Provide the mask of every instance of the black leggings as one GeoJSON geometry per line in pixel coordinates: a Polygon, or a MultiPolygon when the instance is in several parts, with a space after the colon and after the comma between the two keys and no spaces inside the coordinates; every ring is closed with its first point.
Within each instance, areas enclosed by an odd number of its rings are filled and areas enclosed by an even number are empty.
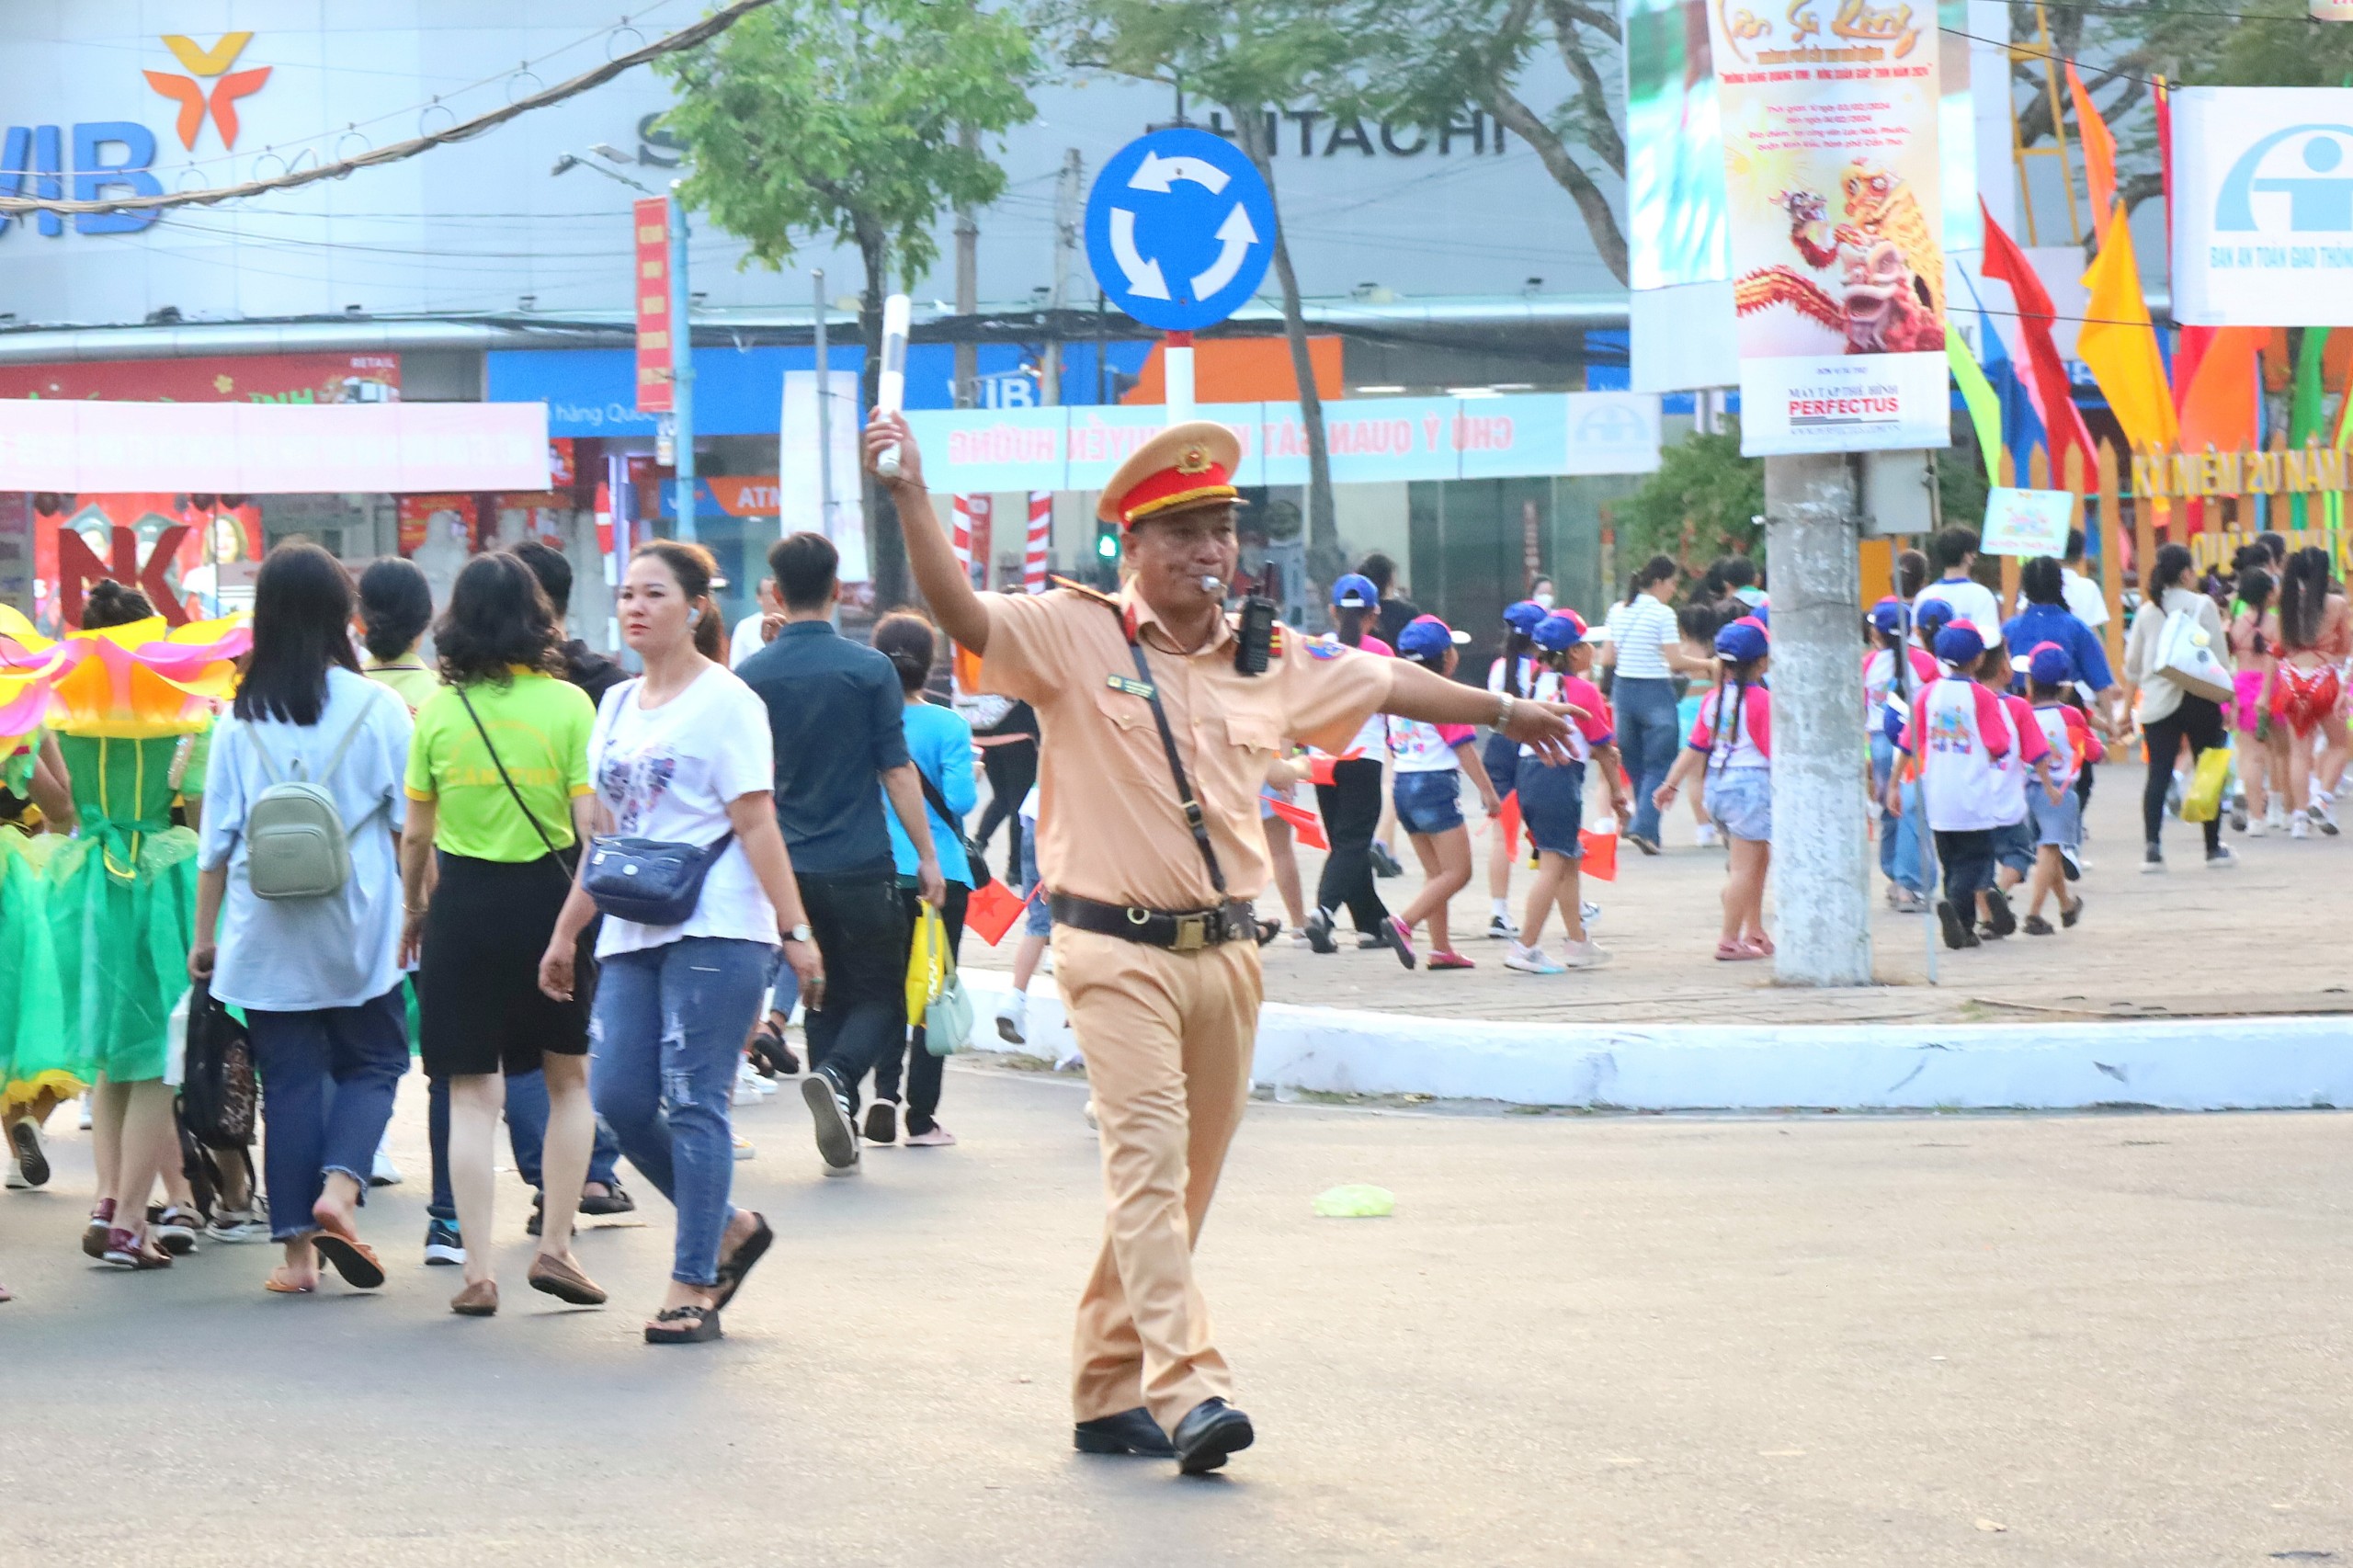
{"type": "MultiPolygon", "coordinates": [[[[874,1065],[873,1083],[877,1097],[895,1100],[900,1094],[903,1055],[906,1093],[906,1130],[911,1135],[926,1131],[933,1128],[942,1092],[943,1059],[929,1052],[925,1028],[919,1019],[910,1019],[912,1026],[904,1052],[888,1052],[874,1065]]],[[[971,889],[951,881],[947,885],[947,901],[942,913],[951,957],[959,955],[971,889]]],[[[899,892],[908,923],[908,944],[901,967],[912,958],[913,932],[922,906],[918,893],[912,886],[902,886],[899,892]]]]}
{"type": "Polygon", "coordinates": [[[982,761],[990,788],[990,799],[974,834],[974,843],[984,851],[998,824],[1009,822],[1012,825],[1005,881],[1017,888],[1021,881],[1021,830],[1018,811],[1036,781],[1039,760],[1038,744],[1033,738],[982,747],[982,761]]]}
{"type": "Polygon", "coordinates": [[[1369,849],[1381,812],[1383,764],[1376,759],[1359,758],[1333,764],[1334,784],[1315,786],[1330,848],[1318,883],[1317,907],[1329,913],[1347,907],[1358,933],[1377,934],[1389,914],[1376,889],[1369,849]]]}
{"type": "MultiPolygon", "coordinates": [[[[2175,763],[2185,737],[2191,749],[2194,766],[2197,756],[2226,744],[2222,710],[2214,700],[2186,692],[2173,713],[2143,726],[2149,756],[2143,804],[2144,836],[2150,846],[2158,845],[2175,763]]],[[[2210,854],[2221,847],[2221,813],[2218,814],[2203,824],[2205,847],[2210,854]]]]}

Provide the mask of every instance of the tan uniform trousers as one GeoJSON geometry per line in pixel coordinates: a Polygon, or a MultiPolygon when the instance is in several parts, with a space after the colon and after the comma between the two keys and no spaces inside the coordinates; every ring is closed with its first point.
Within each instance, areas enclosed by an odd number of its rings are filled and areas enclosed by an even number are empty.
{"type": "Polygon", "coordinates": [[[1084,1422],[1142,1406],[1167,1430],[1204,1399],[1232,1396],[1228,1365],[1211,1343],[1207,1305],[1194,1279],[1191,1255],[1246,1100],[1256,1024],[1263,992],[1259,953],[1247,940],[1179,953],[1058,926],[1052,935],[1055,972],[1086,1068],[1097,1113],[1108,1211],[1104,1243],[1077,1313],[1073,1391],[1075,1419],[1084,1422]]]}

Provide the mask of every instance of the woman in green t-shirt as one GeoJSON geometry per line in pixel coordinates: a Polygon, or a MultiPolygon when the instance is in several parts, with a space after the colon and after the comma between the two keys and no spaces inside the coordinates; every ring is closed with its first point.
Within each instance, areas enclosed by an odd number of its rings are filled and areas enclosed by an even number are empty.
{"type": "Polygon", "coordinates": [[[417,650],[433,615],[431,588],[422,571],[406,559],[387,558],[370,564],[358,580],[357,618],[361,641],[369,654],[362,667],[366,676],[393,689],[406,705],[413,719],[441,684],[441,676],[422,660],[417,650]]]}
{"type": "MultiPolygon", "coordinates": [[[[406,910],[402,953],[418,955],[419,1040],[426,1072],[449,1084],[449,1173],[462,1235],[486,1240],[494,1232],[493,1145],[505,1102],[505,1074],[544,1070],[550,1109],[542,1161],[545,1191],[577,1194],[585,1181],[595,1128],[587,1085],[588,987],[561,1003],[537,986],[538,965],[571,887],[574,858],[593,821],[586,749],[596,713],[583,692],[563,680],[553,612],[531,572],[512,554],[480,555],[460,571],[435,634],[442,687],[419,707],[404,780],[411,807],[401,850],[406,910]]],[[[574,1204],[548,1204],[529,1285],[574,1304],[600,1304],[606,1297],[570,1256],[574,1204]]],[[[498,1308],[490,1246],[466,1247],[463,1286],[450,1305],[460,1315],[489,1316],[498,1308]]]]}

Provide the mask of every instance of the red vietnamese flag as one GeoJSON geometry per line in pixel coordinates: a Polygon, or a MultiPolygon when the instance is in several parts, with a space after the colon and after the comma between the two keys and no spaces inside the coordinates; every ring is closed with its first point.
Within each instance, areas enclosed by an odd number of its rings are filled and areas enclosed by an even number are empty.
{"type": "Polygon", "coordinates": [[[969,897],[965,917],[965,928],[978,934],[989,946],[995,947],[1022,914],[1028,902],[999,881],[993,881],[985,887],[972,892],[969,897]]]}
{"type": "Polygon", "coordinates": [[[2082,473],[2087,476],[2097,472],[2094,447],[2079,411],[2073,402],[2071,385],[2051,333],[2056,308],[2030,262],[1992,216],[1980,199],[1984,233],[1984,274],[2009,285],[2016,307],[2020,338],[2027,355],[2027,383],[2045,428],[2053,475],[2065,473],[2064,454],[2072,447],[2081,451],[2082,473]]]}

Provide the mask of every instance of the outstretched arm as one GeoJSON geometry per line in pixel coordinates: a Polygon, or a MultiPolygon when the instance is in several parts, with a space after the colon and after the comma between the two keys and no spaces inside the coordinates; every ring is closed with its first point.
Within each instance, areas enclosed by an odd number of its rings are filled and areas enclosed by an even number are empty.
{"type": "Polygon", "coordinates": [[[1509,701],[1509,722],[1497,722],[1506,702],[1497,694],[1455,682],[1411,662],[1395,662],[1391,695],[1381,710],[1402,717],[1433,723],[1489,724],[1512,740],[1535,747],[1540,755],[1556,762],[1568,762],[1566,706],[1523,699],[1509,701]]]}
{"type": "Polygon", "coordinates": [[[899,470],[895,479],[877,479],[889,492],[899,517],[910,567],[917,586],[938,622],[954,642],[978,654],[985,652],[990,619],[938,519],[923,481],[920,453],[902,415],[878,412],[870,420],[864,439],[865,463],[871,473],[881,452],[895,445],[899,450],[899,470]]]}

